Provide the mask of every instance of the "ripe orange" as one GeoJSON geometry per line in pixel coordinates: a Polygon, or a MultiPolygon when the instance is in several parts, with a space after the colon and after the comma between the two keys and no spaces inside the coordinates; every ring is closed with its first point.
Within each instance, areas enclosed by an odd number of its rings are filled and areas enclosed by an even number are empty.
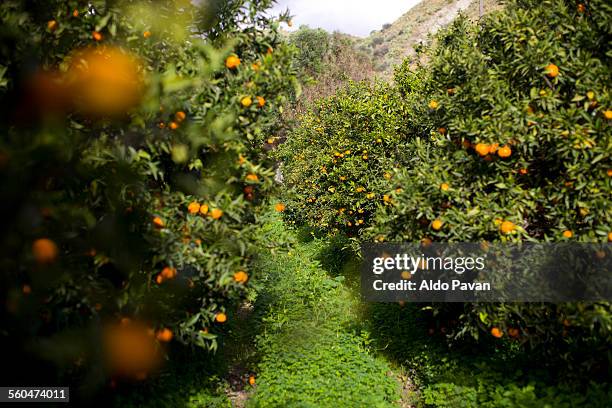
{"type": "Polygon", "coordinates": [[[608,169],[610,170],[607,170],[607,175],[608,177],[612,177],[612,169],[608,169]]]}
{"type": "Polygon", "coordinates": [[[164,227],[165,224],[163,220],[159,217],[154,217],[153,219],[153,223],[156,227],[160,228],[164,227]]]}
{"type": "Polygon", "coordinates": [[[208,213],[209,208],[207,204],[202,204],[199,210],[200,214],[205,215],[208,213]]]}
{"type": "Polygon", "coordinates": [[[443,223],[440,219],[436,219],[432,222],[431,226],[434,230],[438,231],[442,228],[443,224],[443,223]]]}
{"type": "Polygon", "coordinates": [[[612,110],[605,110],[603,114],[606,119],[611,120],[612,118],[612,110]]]}
{"type": "Polygon", "coordinates": [[[481,143],[477,143],[475,147],[476,152],[482,157],[483,157],[489,154],[489,150],[490,148],[488,144],[481,143]]]}
{"type": "Polygon", "coordinates": [[[519,170],[519,174],[524,175],[528,174],[528,169],[526,168],[522,168],[519,170]]]}
{"type": "Polygon", "coordinates": [[[612,242],[612,232],[609,232],[607,238],[608,238],[608,242],[612,242]]]}
{"type": "Polygon", "coordinates": [[[186,115],[185,112],[181,111],[178,111],[175,115],[175,120],[180,123],[186,119],[186,115]]]}
{"type": "Polygon", "coordinates": [[[79,11],[76,9],[74,9],[72,14],[74,18],[75,17],[78,17],[79,15],[79,11]]]}
{"type": "Polygon", "coordinates": [[[519,329],[517,328],[509,328],[508,331],[508,335],[513,338],[518,338],[519,336],[519,329]]]}
{"type": "Polygon", "coordinates": [[[285,204],[281,203],[277,203],[276,205],[275,203],[275,209],[277,212],[281,212],[285,211],[285,204]]]}
{"type": "Polygon", "coordinates": [[[548,77],[553,78],[557,77],[559,74],[559,69],[556,65],[551,63],[545,68],[545,72],[548,77]]]}
{"type": "Polygon", "coordinates": [[[215,321],[219,323],[225,323],[227,320],[227,316],[225,313],[221,312],[215,315],[215,321]]]}
{"type": "Polygon", "coordinates": [[[41,238],[34,241],[32,248],[33,256],[37,263],[42,264],[47,264],[51,263],[55,261],[58,255],[58,248],[56,244],[51,240],[46,238],[41,238]]]}
{"type": "Polygon", "coordinates": [[[581,3],[577,5],[577,11],[580,13],[584,13],[586,10],[586,8],[584,4],[581,3]]]}
{"type": "Polygon", "coordinates": [[[496,338],[500,338],[503,336],[503,332],[498,328],[497,327],[493,327],[491,330],[491,335],[496,338]]]}
{"type": "Polygon", "coordinates": [[[179,128],[179,124],[176,122],[172,121],[171,123],[170,121],[169,127],[171,130],[175,130],[179,128]]]}
{"type": "Polygon", "coordinates": [[[173,334],[171,330],[167,328],[162,328],[164,329],[159,330],[156,335],[157,340],[161,342],[169,342],[173,339],[173,334]]]}
{"type": "Polygon", "coordinates": [[[563,233],[563,237],[568,239],[573,237],[574,234],[573,233],[571,230],[565,230],[563,233]]]}
{"type": "Polygon", "coordinates": [[[445,183],[443,183],[440,185],[440,189],[443,191],[448,191],[450,187],[449,188],[449,184],[445,183]]]}
{"type": "Polygon", "coordinates": [[[149,31],[145,31],[143,34],[143,36],[145,39],[150,37],[151,36],[151,32],[149,31]]]}
{"type": "Polygon", "coordinates": [[[494,154],[498,151],[499,147],[499,144],[497,143],[492,143],[489,148],[489,152],[490,154],[494,154]]]}
{"type": "Polygon", "coordinates": [[[164,280],[162,276],[160,275],[162,274],[160,274],[156,276],[156,280],[155,278],[157,284],[162,284],[164,280]]]}
{"type": "Polygon", "coordinates": [[[255,376],[254,375],[250,375],[248,381],[251,386],[254,386],[256,382],[255,376]]]}
{"type": "Polygon", "coordinates": [[[500,231],[504,234],[509,234],[513,232],[516,228],[515,224],[509,221],[503,221],[500,226],[500,231]]]}
{"type": "Polygon", "coordinates": [[[171,279],[177,276],[177,270],[174,268],[167,266],[162,269],[161,276],[165,279],[171,279]]]}
{"type": "Polygon", "coordinates": [[[246,283],[248,279],[248,274],[244,271],[239,271],[235,273],[234,273],[233,277],[236,282],[239,283],[246,283]]]}
{"type": "Polygon", "coordinates": [[[194,201],[195,202],[191,202],[188,206],[188,212],[191,214],[197,214],[200,210],[200,204],[194,201]]]}
{"type": "Polygon", "coordinates": [[[251,173],[246,176],[246,180],[248,181],[257,182],[259,180],[258,175],[251,173]]]}
{"type": "Polygon", "coordinates": [[[433,110],[436,110],[439,106],[438,102],[434,100],[433,100],[429,102],[428,107],[433,110]]]}
{"type": "Polygon", "coordinates": [[[216,220],[217,220],[222,217],[223,213],[223,211],[219,209],[213,209],[211,212],[211,217],[216,220]]]}
{"type": "Polygon", "coordinates": [[[96,31],[93,31],[92,33],[92,37],[95,41],[99,41],[98,42],[103,40],[103,36],[100,32],[96,31]]]}
{"type": "Polygon", "coordinates": [[[260,96],[257,96],[256,98],[258,102],[258,106],[261,107],[263,107],[264,106],[266,102],[264,98],[260,96]]]}
{"type": "Polygon", "coordinates": [[[512,152],[511,148],[507,144],[499,149],[497,153],[500,158],[507,158],[511,156],[512,152]]]}
{"type": "Polygon", "coordinates": [[[252,98],[248,96],[243,98],[242,97],[241,102],[242,106],[246,108],[250,107],[252,104],[252,98]]]}
{"type": "Polygon", "coordinates": [[[438,127],[438,132],[443,135],[446,134],[446,128],[442,127],[440,127],[439,129],[438,127]]]}
{"type": "Polygon", "coordinates": [[[23,294],[27,295],[31,294],[32,290],[30,286],[26,284],[24,286],[23,284],[22,290],[23,294]]]}
{"type": "Polygon", "coordinates": [[[54,31],[58,28],[58,24],[56,20],[50,20],[49,22],[48,20],[47,26],[48,30],[53,32],[54,31]]]}
{"type": "Polygon", "coordinates": [[[236,56],[232,56],[234,55],[227,57],[225,64],[228,69],[234,69],[238,67],[241,63],[240,59],[236,56]]]}

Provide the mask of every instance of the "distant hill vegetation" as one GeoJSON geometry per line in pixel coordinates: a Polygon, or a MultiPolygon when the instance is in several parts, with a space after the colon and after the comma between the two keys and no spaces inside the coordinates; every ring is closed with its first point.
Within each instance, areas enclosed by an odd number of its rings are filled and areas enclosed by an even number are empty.
{"type": "MultiPolygon", "coordinates": [[[[387,78],[393,71],[393,67],[399,64],[407,57],[413,55],[418,44],[426,41],[429,35],[434,33],[439,29],[454,20],[460,12],[466,15],[469,19],[474,21],[479,18],[479,0],[427,0],[419,3],[394,22],[383,25],[381,30],[373,31],[369,37],[359,41],[361,50],[372,55],[374,66],[377,72],[381,72],[387,78]]],[[[484,12],[488,13],[501,7],[499,0],[484,0],[484,12]]]]}

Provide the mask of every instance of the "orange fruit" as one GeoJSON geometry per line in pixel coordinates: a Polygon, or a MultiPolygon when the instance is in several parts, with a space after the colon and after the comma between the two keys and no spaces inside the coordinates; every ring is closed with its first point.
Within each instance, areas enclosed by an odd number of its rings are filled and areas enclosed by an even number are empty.
{"type": "Polygon", "coordinates": [[[545,72],[548,77],[553,78],[557,77],[559,74],[559,69],[556,65],[551,63],[545,68],[545,72]]]}
{"type": "Polygon", "coordinates": [[[163,278],[160,273],[159,275],[157,275],[155,280],[157,284],[162,284],[164,279],[163,278]]]}
{"type": "Polygon", "coordinates": [[[610,170],[607,170],[607,175],[608,177],[612,177],[612,169],[608,169],[610,170]]]}
{"type": "Polygon", "coordinates": [[[171,279],[177,276],[177,271],[175,268],[169,267],[167,266],[166,268],[165,266],[160,274],[164,279],[171,279]]]}
{"type": "Polygon", "coordinates": [[[586,10],[586,6],[583,4],[581,3],[577,5],[577,11],[580,13],[584,13],[586,10]]]}
{"type": "Polygon", "coordinates": [[[172,121],[171,123],[170,121],[169,127],[171,130],[175,130],[179,128],[179,124],[176,122],[172,121]]]}
{"type": "Polygon", "coordinates": [[[443,191],[448,191],[450,187],[449,188],[449,184],[445,183],[443,183],[440,185],[440,189],[443,191]]]}
{"type": "Polygon", "coordinates": [[[56,244],[51,240],[46,238],[41,238],[34,241],[32,247],[33,256],[37,263],[42,264],[47,264],[51,263],[55,261],[58,255],[58,248],[56,244]]]}
{"type": "Polygon", "coordinates": [[[513,338],[518,338],[519,336],[519,329],[517,328],[509,328],[508,331],[508,335],[513,338]]]}
{"type": "Polygon", "coordinates": [[[438,132],[443,135],[446,134],[446,128],[442,127],[440,127],[439,129],[438,127],[438,132]]]}
{"type": "Polygon", "coordinates": [[[149,31],[145,31],[143,34],[143,36],[145,39],[150,37],[151,36],[151,32],[149,31]]]}
{"type": "Polygon", "coordinates": [[[476,152],[482,157],[483,157],[489,154],[489,150],[490,148],[488,144],[481,143],[477,143],[475,147],[476,152]]]}
{"type": "Polygon", "coordinates": [[[48,20],[47,26],[48,30],[53,32],[54,31],[58,28],[58,22],[55,20],[50,20],[49,22],[48,20]]]}
{"type": "Polygon", "coordinates": [[[260,67],[260,64],[256,62],[255,64],[254,62],[251,66],[254,71],[259,71],[260,67]]]}
{"type": "Polygon", "coordinates": [[[103,36],[100,32],[96,31],[93,31],[92,34],[92,38],[96,41],[101,41],[103,40],[103,36]]]}
{"type": "Polygon", "coordinates": [[[565,230],[562,235],[563,235],[564,238],[568,238],[568,239],[573,237],[574,234],[573,233],[571,230],[565,230]]]}
{"type": "Polygon", "coordinates": [[[612,232],[609,232],[607,238],[608,238],[608,242],[612,242],[612,232]]]}
{"type": "Polygon", "coordinates": [[[26,284],[27,285],[23,285],[22,290],[23,294],[28,295],[32,292],[32,290],[30,286],[26,284]]]}
{"type": "Polygon", "coordinates": [[[234,55],[227,57],[225,64],[228,69],[234,69],[238,67],[241,63],[240,59],[236,56],[232,56],[234,55]]]}
{"type": "Polygon", "coordinates": [[[433,100],[429,102],[428,107],[433,110],[436,110],[439,106],[438,102],[434,100],[433,100]]]}
{"type": "Polygon", "coordinates": [[[163,220],[159,217],[154,217],[153,219],[153,223],[156,227],[160,228],[164,227],[165,224],[163,220]]]}
{"type": "Polygon", "coordinates": [[[72,14],[74,18],[75,17],[78,17],[79,15],[79,11],[76,9],[74,9],[72,14]]]}
{"type": "Polygon", "coordinates": [[[603,114],[606,119],[611,120],[612,118],[612,110],[605,110],[603,114]]]}
{"type": "Polygon", "coordinates": [[[215,321],[219,323],[225,323],[227,320],[227,316],[225,313],[221,312],[215,315],[215,321]]]}
{"type": "Polygon", "coordinates": [[[254,375],[250,375],[248,381],[251,386],[254,386],[256,382],[255,376],[254,375]]]}
{"type": "Polygon", "coordinates": [[[260,96],[257,96],[256,98],[258,102],[258,106],[261,107],[263,107],[264,106],[266,102],[264,98],[260,96]]]}
{"type": "Polygon", "coordinates": [[[498,328],[497,327],[493,327],[491,330],[491,335],[496,338],[500,338],[503,336],[503,332],[498,328]]]}
{"type": "Polygon", "coordinates": [[[197,214],[200,210],[200,204],[194,201],[195,202],[191,202],[188,206],[188,212],[191,214],[197,214]]]}
{"type": "Polygon", "coordinates": [[[271,55],[273,53],[273,49],[272,47],[268,47],[267,50],[267,55],[271,55]]]}
{"type": "Polygon", "coordinates": [[[248,181],[257,182],[259,179],[257,175],[251,173],[246,176],[246,180],[248,181]]]}
{"type": "Polygon", "coordinates": [[[500,231],[504,234],[509,234],[513,232],[516,228],[515,224],[509,221],[503,221],[500,226],[500,231]]]}
{"type": "Polygon", "coordinates": [[[211,217],[216,220],[222,217],[223,213],[223,211],[219,209],[213,209],[211,212],[211,217]]]}
{"type": "Polygon", "coordinates": [[[281,203],[277,203],[276,205],[275,203],[275,209],[277,212],[281,212],[285,211],[285,204],[281,203]]]}
{"type": "Polygon", "coordinates": [[[494,154],[498,151],[499,147],[499,145],[498,143],[494,143],[489,146],[489,152],[490,154],[494,154]]]}
{"type": "Polygon", "coordinates": [[[173,334],[171,330],[167,328],[162,328],[164,329],[159,330],[156,335],[157,340],[161,342],[169,342],[173,339],[173,334]]]}
{"type": "Polygon", "coordinates": [[[246,283],[248,279],[248,274],[244,271],[239,271],[235,273],[234,273],[233,277],[236,282],[239,283],[246,283]]]}
{"type": "Polygon", "coordinates": [[[438,231],[442,228],[443,224],[443,223],[440,219],[436,219],[432,222],[431,226],[434,230],[438,231]]]}
{"type": "Polygon", "coordinates": [[[176,121],[180,123],[186,119],[186,115],[185,112],[181,111],[178,111],[175,115],[175,117],[176,121]]]}
{"type": "Polygon", "coordinates": [[[241,102],[242,106],[246,108],[250,107],[252,104],[252,98],[248,96],[243,98],[242,97],[241,102]]]}
{"type": "Polygon", "coordinates": [[[202,204],[199,210],[200,214],[205,215],[208,213],[209,208],[207,204],[202,204]]]}
{"type": "Polygon", "coordinates": [[[522,168],[519,170],[519,174],[524,175],[528,174],[528,169],[526,168],[522,168]]]}
{"type": "Polygon", "coordinates": [[[506,158],[511,156],[512,152],[511,148],[507,145],[505,145],[498,150],[497,153],[500,158],[506,158]]]}

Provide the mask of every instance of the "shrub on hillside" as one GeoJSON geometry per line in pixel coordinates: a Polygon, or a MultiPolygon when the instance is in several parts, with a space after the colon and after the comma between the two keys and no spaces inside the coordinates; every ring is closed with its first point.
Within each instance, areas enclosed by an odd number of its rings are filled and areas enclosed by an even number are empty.
{"type": "Polygon", "coordinates": [[[218,329],[226,321],[231,303],[245,296],[256,208],[272,184],[272,170],[262,148],[275,126],[275,117],[291,90],[291,53],[278,39],[275,22],[261,13],[271,2],[214,2],[198,8],[185,1],[125,1],[104,2],[6,1],[0,5],[0,17],[3,26],[0,74],[0,97],[8,109],[1,112],[0,177],[3,188],[2,274],[0,296],[5,302],[0,318],[5,362],[18,357],[24,371],[32,368],[21,361],[52,360],[63,372],[78,373],[93,366],[92,382],[103,381],[101,366],[112,374],[141,379],[158,366],[160,345],[173,340],[214,350],[218,329]],[[102,362],[98,349],[106,351],[102,362]]]}

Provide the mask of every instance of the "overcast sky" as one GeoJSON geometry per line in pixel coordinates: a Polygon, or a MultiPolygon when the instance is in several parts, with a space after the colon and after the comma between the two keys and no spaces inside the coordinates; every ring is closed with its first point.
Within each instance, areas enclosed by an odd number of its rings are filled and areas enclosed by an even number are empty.
{"type": "Polygon", "coordinates": [[[318,27],[323,28],[331,32],[336,30],[361,37],[367,36],[373,30],[380,29],[383,24],[393,22],[412,7],[420,2],[419,0],[299,0],[277,0],[274,10],[275,15],[288,8],[293,16],[293,29],[305,24],[311,27],[318,27]]]}

